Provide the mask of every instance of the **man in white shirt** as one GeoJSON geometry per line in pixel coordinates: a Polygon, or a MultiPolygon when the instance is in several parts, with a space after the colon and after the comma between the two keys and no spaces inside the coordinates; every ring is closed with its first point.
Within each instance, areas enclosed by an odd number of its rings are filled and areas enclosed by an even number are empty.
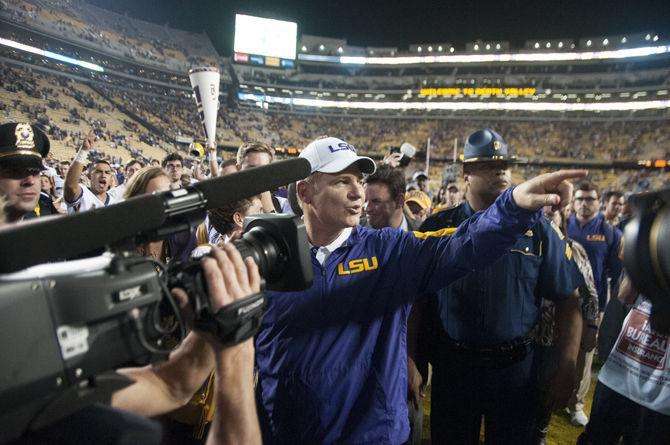
{"type": "Polygon", "coordinates": [[[90,187],[83,186],[78,182],[88,158],[89,150],[92,148],[96,138],[95,134],[91,130],[85,138],[81,148],[75,157],[67,174],[65,179],[64,190],[64,198],[68,208],[68,213],[74,213],[88,210],[94,208],[104,207],[119,201],[107,193],[112,184],[112,176],[114,173],[110,164],[104,160],[97,160],[90,164],[88,175],[90,182],[90,187]]]}

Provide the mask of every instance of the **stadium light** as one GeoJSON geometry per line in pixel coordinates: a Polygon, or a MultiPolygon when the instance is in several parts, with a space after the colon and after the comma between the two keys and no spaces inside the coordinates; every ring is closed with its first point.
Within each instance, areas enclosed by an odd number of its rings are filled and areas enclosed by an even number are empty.
{"type": "Polygon", "coordinates": [[[658,35],[655,35],[652,40],[655,42],[658,41],[659,37],[658,35]]]}
{"type": "Polygon", "coordinates": [[[343,49],[340,45],[340,47],[338,47],[337,52],[341,54],[342,52],[343,54],[343,49]]]}
{"type": "Polygon", "coordinates": [[[536,49],[539,49],[540,47],[539,41],[538,43],[537,41],[534,45],[535,50],[536,49]]]}
{"type": "Polygon", "coordinates": [[[325,49],[325,47],[322,43],[319,47],[320,52],[321,51],[324,51],[325,49]]]}
{"type": "Polygon", "coordinates": [[[479,45],[477,44],[474,45],[474,49],[475,51],[479,50],[479,45]]]}
{"type": "Polygon", "coordinates": [[[444,101],[400,102],[376,102],[346,101],[268,96],[250,93],[238,93],[239,99],[298,106],[322,108],[405,111],[409,110],[428,111],[440,110],[451,111],[488,111],[492,110],[503,111],[543,111],[566,112],[587,112],[632,111],[655,109],[670,109],[670,100],[639,101],[621,102],[545,102],[529,101],[517,102],[513,101],[499,102],[463,102],[459,101],[449,102],[444,101]]]}
{"type": "Polygon", "coordinates": [[[670,45],[660,45],[643,47],[614,49],[595,51],[545,52],[506,53],[485,54],[441,55],[381,57],[322,56],[318,55],[302,54],[298,56],[300,60],[349,64],[392,65],[427,64],[437,63],[446,64],[485,63],[490,62],[545,62],[605,60],[610,59],[619,59],[657,55],[670,53],[670,45]]]}
{"type": "Polygon", "coordinates": [[[586,45],[588,47],[590,47],[592,45],[592,41],[591,40],[587,40],[586,45]]]}
{"type": "Polygon", "coordinates": [[[547,49],[551,48],[551,43],[549,42],[546,43],[546,47],[547,49]]]}
{"type": "Polygon", "coordinates": [[[422,52],[422,47],[420,46],[418,46],[417,49],[418,52],[422,52]]]}
{"type": "Polygon", "coordinates": [[[486,44],[486,50],[490,50],[491,48],[490,44],[486,44]]]}
{"type": "Polygon", "coordinates": [[[57,53],[40,49],[32,46],[27,45],[4,38],[0,38],[0,44],[23,51],[24,51],[40,55],[52,59],[84,68],[90,70],[100,72],[104,72],[104,68],[99,65],[70,57],[57,53]]]}
{"type": "Polygon", "coordinates": [[[307,47],[303,45],[301,48],[302,51],[305,52],[307,51],[307,47]]]}
{"type": "Polygon", "coordinates": [[[558,43],[558,48],[563,48],[563,42],[561,41],[559,42],[558,43]]]}
{"type": "Polygon", "coordinates": [[[427,52],[432,52],[433,49],[432,46],[428,46],[427,50],[429,51],[427,52]]]}
{"type": "Polygon", "coordinates": [[[452,53],[456,50],[455,49],[454,47],[450,47],[450,53],[452,53]]]}
{"type": "Polygon", "coordinates": [[[602,43],[603,43],[604,46],[607,46],[609,44],[609,40],[608,39],[604,39],[602,43]]]}
{"type": "Polygon", "coordinates": [[[625,36],[621,39],[621,43],[625,43],[627,42],[627,38],[625,36]]]}
{"type": "Polygon", "coordinates": [[[501,49],[501,45],[499,44],[500,43],[496,44],[496,50],[500,50],[501,49]]]}
{"type": "Polygon", "coordinates": [[[647,41],[651,40],[651,36],[652,35],[648,34],[645,36],[645,40],[647,40],[647,41]]]}

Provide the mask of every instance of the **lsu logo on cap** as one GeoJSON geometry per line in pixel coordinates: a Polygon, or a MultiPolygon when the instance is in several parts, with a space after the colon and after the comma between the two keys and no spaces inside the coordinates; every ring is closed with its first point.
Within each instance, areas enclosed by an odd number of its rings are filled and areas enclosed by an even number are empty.
{"type": "Polygon", "coordinates": [[[344,150],[348,150],[354,152],[352,153],[356,153],[356,151],[355,147],[345,142],[343,142],[338,144],[335,148],[331,145],[328,146],[329,149],[331,153],[333,153],[344,150]]]}
{"type": "Polygon", "coordinates": [[[338,275],[345,275],[354,274],[366,271],[374,270],[378,268],[378,261],[376,255],[371,258],[357,259],[349,261],[346,267],[344,263],[339,263],[337,269],[338,275]]]}
{"type": "Polygon", "coordinates": [[[17,123],[15,131],[16,142],[15,144],[16,148],[21,149],[33,149],[35,146],[34,137],[34,133],[30,124],[26,123],[17,123]]]}

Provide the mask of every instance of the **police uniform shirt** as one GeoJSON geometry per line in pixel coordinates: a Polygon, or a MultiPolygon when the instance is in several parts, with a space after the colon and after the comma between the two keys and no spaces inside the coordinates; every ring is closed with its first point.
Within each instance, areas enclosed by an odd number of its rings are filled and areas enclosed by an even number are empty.
{"type": "MultiPolygon", "coordinates": [[[[443,329],[451,339],[463,342],[472,347],[492,347],[519,337],[527,336],[539,320],[541,299],[556,300],[572,294],[584,281],[572,256],[572,251],[561,234],[543,217],[518,240],[505,256],[484,270],[473,272],[438,292],[438,309],[443,329]]],[[[420,230],[428,231],[457,226],[476,213],[465,200],[459,205],[427,219],[420,230]]]]}
{"type": "Polygon", "coordinates": [[[608,292],[608,277],[612,278],[613,282],[617,281],[623,267],[619,255],[622,244],[622,233],[617,229],[613,227],[606,228],[605,216],[600,214],[580,228],[574,213],[568,220],[567,225],[568,236],[581,244],[587,252],[592,267],[594,279],[599,299],[599,311],[603,312],[607,304],[608,292]],[[609,230],[609,235],[605,232],[609,230]]]}
{"type": "Polygon", "coordinates": [[[107,193],[105,202],[102,201],[90,191],[88,187],[80,185],[81,192],[78,198],[73,202],[66,202],[68,210],[68,213],[75,213],[97,208],[104,207],[119,202],[119,200],[107,193]]]}

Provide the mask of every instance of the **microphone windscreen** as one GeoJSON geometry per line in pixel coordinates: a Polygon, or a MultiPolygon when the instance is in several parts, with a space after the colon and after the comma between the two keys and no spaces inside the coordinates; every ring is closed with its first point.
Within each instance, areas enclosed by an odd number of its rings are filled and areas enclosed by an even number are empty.
{"type": "Polygon", "coordinates": [[[143,195],[114,205],[65,216],[48,217],[10,226],[0,231],[0,269],[0,273],[14,272],[38,264],[70,259],[125,239],[133,235],[162,225],[165,219],[163,199],[158,195],[143,195]]]}
{"type": "Polygon", "coordinates": [[[251,168],[232,174],[200,182],[190,186],[201,191],[206,200],[206,208],[211,209],[271,190],[305,178],[311,174],[311,166],[308,160],[301,158],[296,158],[277,162],[264,166],[251,168]]]}

